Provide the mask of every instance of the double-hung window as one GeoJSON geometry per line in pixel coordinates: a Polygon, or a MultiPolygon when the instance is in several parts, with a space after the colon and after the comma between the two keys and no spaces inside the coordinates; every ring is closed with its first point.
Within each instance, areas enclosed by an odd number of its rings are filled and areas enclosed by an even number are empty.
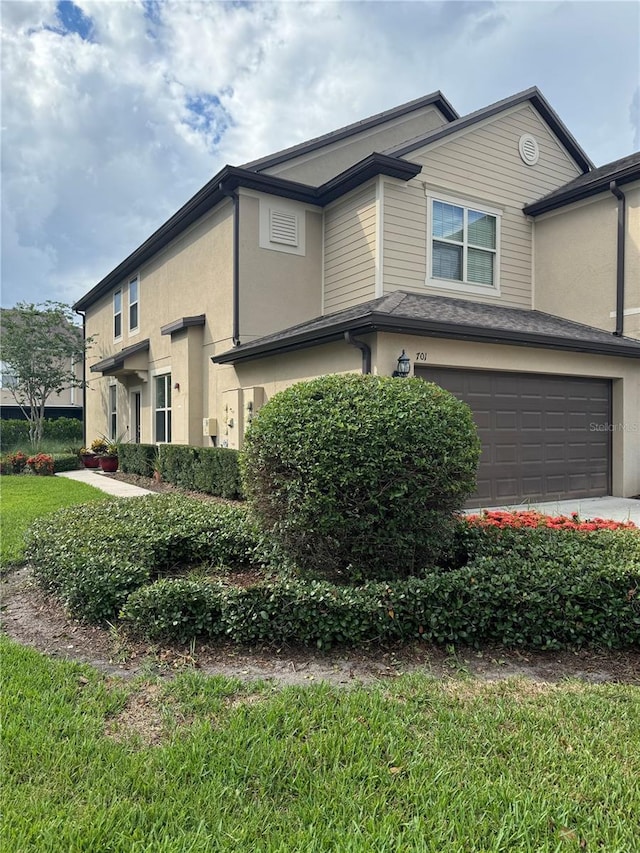
{"type": "Polygon", "coordinates": [[[156,442],[171,442],[171,374],[164,374],[155,378],[155,438],[156,442]]]}
{"type": "Polygon", "coordinates": [[[430,258],[429,277],[434,283],[443,282],[457,283],[473,287],[498,287],[499,213],[465,206],[431,197],[429,201],[430,239],[430,258]]]}
{"type": "Polygon", "coordinates": [[[113,294],[113,325],[114,339],[117,340],[122,337],[122,290],[120,289],[113,294]]]}
{"type": "Polygon", "coordinates": [[[129,332],[137,331],[139,326],[139,281],[137,276],[129,280],[128,290],[129,312],[129,332]]]}

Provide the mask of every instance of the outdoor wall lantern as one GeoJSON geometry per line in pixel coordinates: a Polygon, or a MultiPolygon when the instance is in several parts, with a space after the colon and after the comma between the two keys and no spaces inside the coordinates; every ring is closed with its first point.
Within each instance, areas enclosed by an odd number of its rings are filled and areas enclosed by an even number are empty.
{"type": "Polygon", "coordinates": [[[397,363],[397,369],[392,373],[392,377],[405,378],[409,375],[411,366],[410,358],[406,354],[404,348],[401,354],[398,358],[397,363]]]}

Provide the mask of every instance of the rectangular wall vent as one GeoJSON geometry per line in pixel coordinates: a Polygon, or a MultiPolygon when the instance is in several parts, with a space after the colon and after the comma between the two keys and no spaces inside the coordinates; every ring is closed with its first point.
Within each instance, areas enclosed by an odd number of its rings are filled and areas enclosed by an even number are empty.
{"type": "Polygon", "coordinates": [[[298,246],[298,216],[294,213],[281,211],[270,209],[270,242],[293,246],[298,246]]]}

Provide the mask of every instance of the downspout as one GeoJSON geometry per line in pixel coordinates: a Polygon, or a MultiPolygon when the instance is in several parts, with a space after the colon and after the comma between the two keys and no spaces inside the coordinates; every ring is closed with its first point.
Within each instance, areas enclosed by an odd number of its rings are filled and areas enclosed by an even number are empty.
{"type": "Polygon", "coordinates": [[[239,300],[240,296],[239,279],[239,228],[240,224],[239,211],[239,198],[236,190],[227,190],[221,182],[218,189],[227,197],[231,199],[233,206],[233,273],[232,296],[232,341],[234,346],[240,346],[239,327],[239,300]]]}
{"type": "Polygon", "coordinates": [[[371,374],[371,349],[368,344],[363,341],[353,338],[350,331],[346,331],[344,334],[345,340],[347,343],[361,350],[362,354],[362,374],[371,374]]]}
{"type": "Polygon", "coordinates": [[[87,441],[86,418],[87,399],[86,368],[86,316],[84,312],[74,309],[75,313],[82,317],[83,345],[82,381],[83,383],[83,401],[82,424],[83,433],[82,446],[86,447],[87,441]]]}
{"type": "Polygon", "coordinates": [[[617,336],[623,336],[624,322],[625,282],[625,251],[626,229],[626,198],[614,179],[610,184],[610,190],[618,201],[617,208],[618,215],[617,224],[617,257],[616,290],[616,327],[613,334],[617,336]]]}

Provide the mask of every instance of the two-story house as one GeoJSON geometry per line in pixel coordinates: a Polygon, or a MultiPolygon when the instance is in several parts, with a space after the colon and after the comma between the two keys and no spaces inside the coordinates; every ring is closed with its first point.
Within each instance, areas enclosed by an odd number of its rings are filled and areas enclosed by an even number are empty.
{"type": "Polygon", "coordinates": [[[238,168],[226,166],[171,218],[76,304],[96,342],[88,359],[87,432],[126,433],[128,440],[240,447],[245,428],[266,399],[293,382],[329,373],[359,371],[392,375],[404,350],[413,375],[439,383],[469,402],[483,443],[476,505],[606,495],[633,496],[640,490],[640,154],[596,169],[540,92],[535,87],[461,118],[440,91],[238,168]]]}

